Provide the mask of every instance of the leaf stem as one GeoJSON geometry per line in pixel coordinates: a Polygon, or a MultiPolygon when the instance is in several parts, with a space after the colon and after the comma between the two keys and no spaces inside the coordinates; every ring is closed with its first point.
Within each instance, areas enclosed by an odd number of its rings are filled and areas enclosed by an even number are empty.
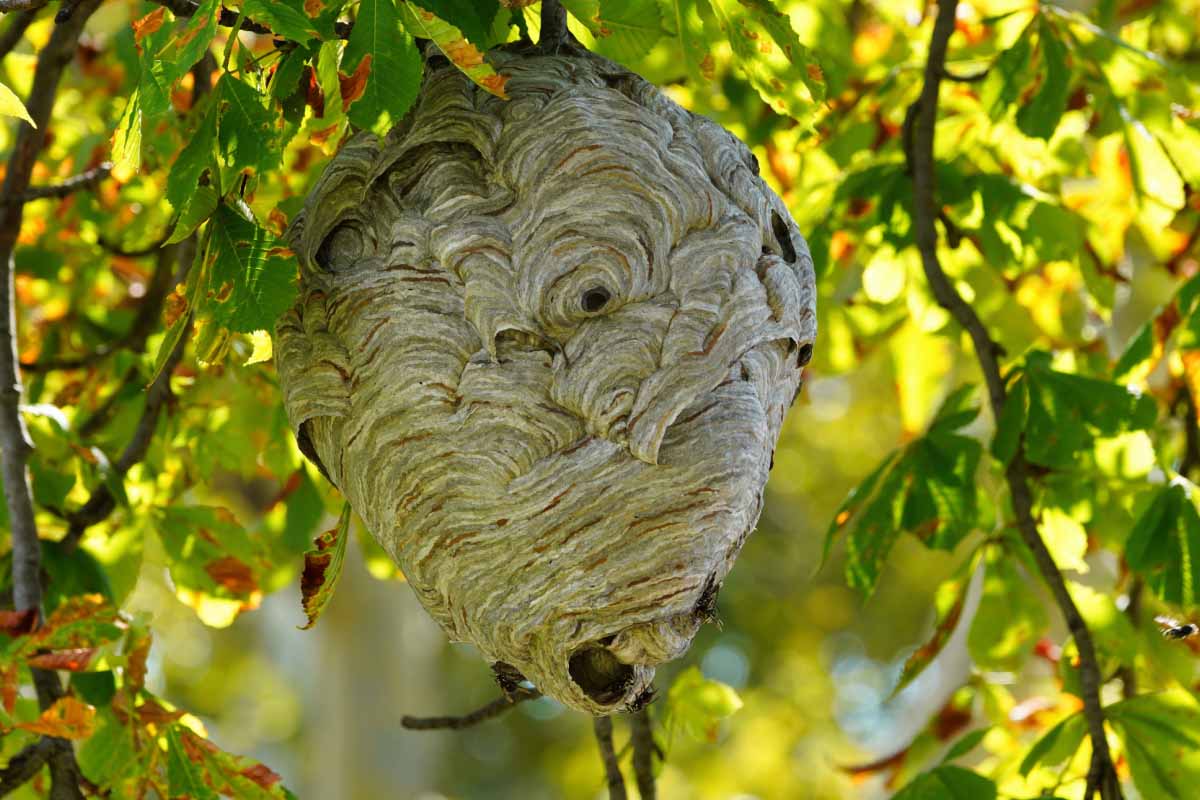
{"type": "MultiPolygon", "coordinates": [[[[965,301],[943,271],[937,255],[938,236],[935,225],[938,216],[935,185],[934,139],[940,83],[944,73],[949,39],[955,29],[956,0],[939,0],[937,16],[933,27],[921,94],[906,118],[906,127],[911,126],[905,149],[913,181],[914,231],[926,278],[938,303],[966,330],[971,339],[986,382],[990,404],[995,418],[1001,419],[1007,397],[998,359],[1001,351],[972,307],[965,301]]],[[[1092,746],[1092,758],[1084,797],[1091,799],[1098,789],[1102,800],[1120,800],[1122,794],[1106,739],[1103,710],[1099,696],[1101,677],[1092,636],[1068,590],[1063,577],[1039,533],[1033,513],[1033,498],[1029,484],[1029,469],[1022,442],[1005,472],[1018,529],[1062,613],[1078,649],[1080,682],[1085,717],[1092,746]]]]}

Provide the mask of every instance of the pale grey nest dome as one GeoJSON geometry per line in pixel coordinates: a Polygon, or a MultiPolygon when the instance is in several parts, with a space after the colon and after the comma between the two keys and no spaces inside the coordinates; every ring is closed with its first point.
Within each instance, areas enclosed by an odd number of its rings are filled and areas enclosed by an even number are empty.
{"type": "Polygon", "coordinates": [[[658,664],[681,655],[711,611],[711,601],[759,515],[774,446],[816,335],[814,271],[807,247],[779,198],[758,178],[756,161],[745,146],[716,123],[682,109],[641,78],[597,56],[496,52],[492,60],[507,82],[508,102],[485,93],[450,66],[430,66],[415,107],[385,141],[359,134],[332,160],[290,232],[303,269],[299,301],[277,324],[276,358],[289,416],[299,441],[403,570],[422,603],[453,640],[471,642],[503,673],[518,671],[544,693],[580,710],[601,714],[623,709],[643,698],[658,664]]]}

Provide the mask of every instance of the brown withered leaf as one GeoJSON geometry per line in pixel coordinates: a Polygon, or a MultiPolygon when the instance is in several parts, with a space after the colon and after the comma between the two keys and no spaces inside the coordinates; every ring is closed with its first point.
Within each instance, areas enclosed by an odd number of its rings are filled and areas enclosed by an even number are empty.
{"type": "Polygon", "coordinates": [[[27,658],[27,663],[32,667],[53,670],[63,670],[77,672],[86,670],[98,649],[85,647],[68,649],[34,655],[27,658]]]}
{"type": "Polygon", "coordinates": [[[244,769],[239,773],[264,789],[269,790],[277,783],[281,780],[281,776],[273,771],[262,763],[258,763],[244,769]]]}
{"type": "Polygon", "coordinates": [[[18,636],[31,632],[37,619],[37,609],[27,609],[22,611],[0,610],[0,631],[9,636],[18,636]]]}
{"type": "Polygon", "coordinates": [[[205,565],[204,570],[216,583],[236,595],[250,595],[258,590],[258,583],[250,566],[233,556],[226,556],[205,565]]]}
{"type": "Polygon", "coordinates": [[[56,701],[52,706],[44,711],[38,719],[31,722],[18,723],[16,727],[38,734],[75,740],[89,737],[95,729],[96,708],[72,696],[65,696],[56,701]]]}
{"type": "Polygon", "coordinates": [[[143,17],[133,21],[132,26],[135,37],[135,42],[138,46],[139,51],[142,40],[147,36],[159,30],[164,23],[165,19],[166,7],[159,7],[143,17]]]}
{"type": "Polygon", "coordinates": [[[340,93],[343,101],[343,107],[347,108],[364,94],[371,70],[372,54],[365,54],[352,74],[348,76],[339,72],[338,76],[340,93]]]}
{"type": "Polygon", "coordinates": [[[145,725],[162,725],[172,723],[183,717],[185,712],[181,710],[169,710],[152,698],[148,698],[138,705],[135,710],[138,720],[145,725]]]}
{"type": "Polygon", "coordinates": [[[303,572],[301,578],[302,603],[308,622],[299,629],[308,629],[313,626],[332,596],[341,572],[347,543],[351,510],[347,502],[340,516],[337,526],[321,534],[314,539],[315,549],[306,552],[303,572]]]}

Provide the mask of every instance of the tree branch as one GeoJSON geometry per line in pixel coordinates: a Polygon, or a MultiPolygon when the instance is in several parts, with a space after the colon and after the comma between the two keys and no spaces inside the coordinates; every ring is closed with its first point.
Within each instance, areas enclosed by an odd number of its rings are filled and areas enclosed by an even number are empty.
{"type": "Polygon", "coordinates": [[[36,18],[40,8],[34,8],[14,13],[12,21],[0,36],[0,60],[9,54],[24,37],[24,33],[36,18]]]}
{"type": "Polygon", "coordinates": [[[567,26],[567,13],[559,0],[542,0],[540,12],[540,27],[538,48],[542,53],[556,54],[576,43],[567,26]]]}
{"type": "MultiPolygon", "coordinates": [[[[938,217],[935,188],[934,137],[939,91],[949,39],[955,29],[956,0],[940,0],[931,38],[921,95],[906,120],[912,127],[908,157],[913,180],[915,237],[928,283],[936,299],[969,334],[987,385],[989,400],[995,419],[1002,418],[1006,395],[998,359],[999,349],[973,308],[961,296],[945,274],[938,259],[935,221],[938,217]]],[[[1081,690],[1092,753],[1085,798],[1091,798],[1098,789],[1102,800],[1120,800],[1122,795],[1105,735],[1104,716],[1099,694],[1101,677],[1092,637],[1068,590],[1062,575],[1040,536],[1033,513],[1033,499],[1029,485],[1029,469],[1022,444],[1005,472],[1018,528],[1063,615],[1078,649],[1081,690]]]]}
{"type": "MultiPolygon", "coordinates": [[[[3,473],[5,497],[10,519],[13,564],[12,569],[14,607],[18,610],[34,609],[41,615],[42,591],[40,576],[41,545],[35,521],[27,463],[33,448],[20,411],[22,388],[17,360],[17,324],[14,297],[13,254],[23,219],[24,199],[38,155],[43,145],[61,75],[74,56],[83,25],[102,0],[83,0],[70,20],[56,27],[39,55],[26,108],[35,125],[19,120],[0,195],[0,258],[0,469],[3,473]]],[[[50,739],[51,800],[75,800],[82,797],[78,783],[78,770],[70,744],[50,739]]],[[[40,707],[48,708],[63,691],[56,672],[33,670],[33,676],[40,707]]]]}
{"type": "Polygon", "coordinates": [[[52,740],[43,737],[18,752],[9,760],[8,764],[0,773],[0,798],[6,797],[35,776],[52,754],[54,747],[52,740]]]}
{"type": "Polygon", "coordinates": [[[0,12],[7,13],[14,12],[37,11],[44,7],[48,4],[49,0],[0,0],[0,12]]]}
{"type": "MultiPolygon", "coordinates": [[[[266,35],[278,36],[270,28],[248,19],[241,18],[239,12],[222,7],[218,19],[218,24],[223,27],[238,27],[240,31],[266,35]]],[[[156,4],[165,7],[178,17],[192,17],[199,8],[199,4],[190,0],[150,0],[156,4]]],[[[334,22],[334,31],[337,38],[348,39],[352,30],[352,23],[339,20],[334,22]]]]}
{"type": "Polygon", "coordinates": [[[656,800],[656,791],[654,768],[654,758],[658,749],[654,741],[652,720],[647,709],[641,709],[630,716],[632,746],[633,750],[632,762],[639,794],[641,800],[656,800]]]}
{"type": "Polygon", "coordinates": [[[613,729],[611,716],[593,717],[594,734],[597,741],[606,775],[606,781],[609,793],[609,800],[627,800],[626,789],[617,758],[613,741],[613,729]]]}
{"type": "Polygon", "coordinates": [[[476,710],[460,716],[418,717],[406,715],[401,718],[402,727],[413,730],[461,729],[473,726],[496,717],[523,702],[541,697],[540,691],[518,687],[512,692],[501,696],[476,710]]]}
{"type": "Polygon", "coordinates": [[[32,187],[26,190],[22,198],[24,202],[50,198],[64,198],[76,191],[92,187],[107,177],[111,172],[113,166],[111,162],[104,162],[98,166],[71,177],[59,183],[42,186],[32,187]]]}

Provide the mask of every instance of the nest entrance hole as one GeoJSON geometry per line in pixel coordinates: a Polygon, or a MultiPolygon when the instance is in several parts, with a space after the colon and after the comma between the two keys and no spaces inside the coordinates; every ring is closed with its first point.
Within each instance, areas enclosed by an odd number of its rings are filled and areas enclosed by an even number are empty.
{"type": "Polygon", "coordinates": [[[602,705],[612,705],[624,697],[634,678],[634,667],[619,661],[613,653],[604,647],[590,645],[578,650],[570,657],[568,666],[571,678],[589,698],[602,705]]]}

